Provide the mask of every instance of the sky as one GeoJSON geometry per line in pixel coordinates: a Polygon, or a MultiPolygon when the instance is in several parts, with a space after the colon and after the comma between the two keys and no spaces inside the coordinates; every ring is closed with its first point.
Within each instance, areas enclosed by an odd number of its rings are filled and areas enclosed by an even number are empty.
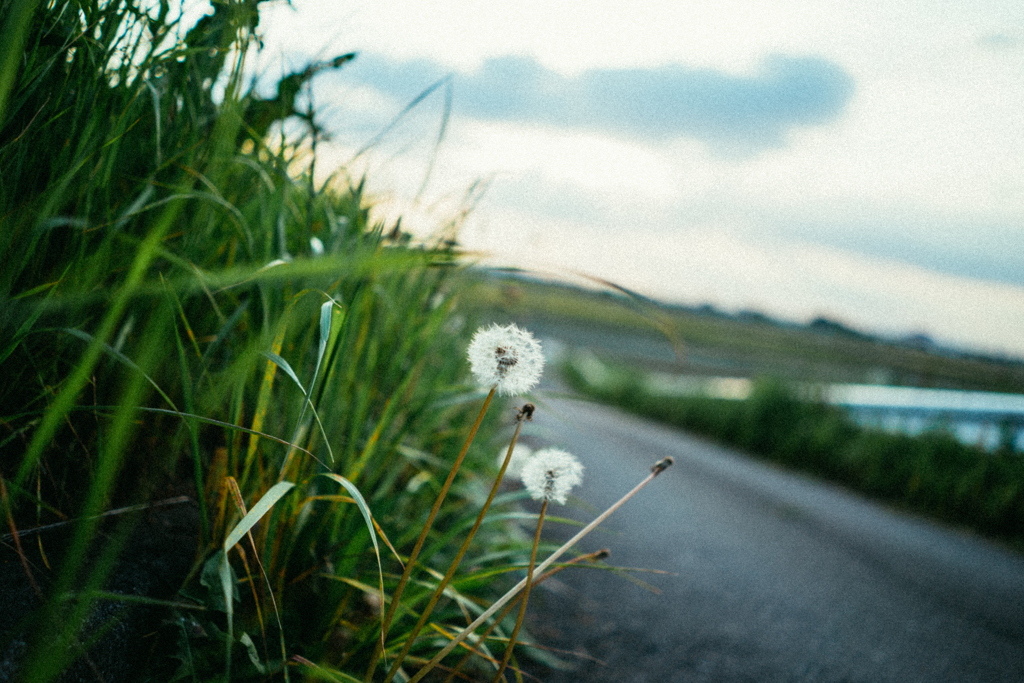
{"type": "Polygon", "coordinates": [[[263,5],[260,26],[265,44],[256,68],[272,74],[353,50],[356,60],[316,79],[312,98],[332,139],[318,150],[320,169],[344,168],[355,179],[365,173],[381,215],[426,237],[468,210],[458,241],[489,265],[514,265],[541,275],[602,278],[664,301],[760,312],[799,323],[821,315],[864,331],[895,336],[924,333],[943,344],[1024,357],[1024,4],[1018,0],[862,2],[812,0],[626,2],[549,0],[496,3],[462,0],[295,0],[263,5]]]}

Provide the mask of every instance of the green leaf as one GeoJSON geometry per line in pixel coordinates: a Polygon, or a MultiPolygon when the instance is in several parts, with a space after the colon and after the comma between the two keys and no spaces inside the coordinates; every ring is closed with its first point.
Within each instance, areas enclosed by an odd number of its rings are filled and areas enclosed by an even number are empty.
{"type": "Polygon", "coordinates": [[[332,312],[334,304],[333,299],[325,302],[321,305],[320,320],[320,336],[317,365],[314,374],[314,378],[318,373],[319,367],[326,349],[330,333],[332,321],[332,312]]]}
{"type": "Polygon", "coordinates": [[[266,674],[267,671],[265,666],[261,663],[256,646],[249,634],[243,632],[239,640],[246,648],[249,658],[260,674],[266,674]]]}
{"type": "MultiPolygon", "coordinates": [[[[225,594],[221,583],[220,566],[222,554],[219,552],[204,563],[199,582],[209,590],[209,597],[205,602],[208,608],[226,612],[229,604],[225,601],[225,594]]],[[[231,597],[233,601],[240,601],[240,596],[236,581],[231,576],[231,597]]]]}
{"type": "Polygon", "coordinates": [[[228,535],[224,543],[223,549],[218,555],[219,559],[218,572],[222,591],[225,599],[227,614],[228,637],[226,648],[226,678],[230,680],[231,647],[233,640],[233,604],[231,596],[235,588],[235,582],[232,576],[230,564],[227,559],[227,553],[271,508],[282,497],[296,485],[291,482],[283,481],[274,485],[243,518],[239,523],[228,535]]]}
{"type": "Polygon", "coordinates": [[[309,391],[305,388],[295,372],[284,358],[275,353],[267,351],[262,354],[283,369],[299,387],[306,398],[296,426],[296,435],[301,427],[307,406],[311,410],[323,436],[332,462],[334,462],[334,455],[328,438],[312,400],[311,394],[316,382],[331,334],[335,303],[332,298],[321,305],[319,323],[320,337],[318,347],[318,356],[309,391]]]}
{"type": "Polygon", "coordinates": [[[362,515],[369,534],[374,547],[378,567],[381,598],[381,605],[384,605],[385,598],[384,593],[382,566],[380,558],[379,546],[371,512],[368,505],[356,486],[350,481],[341,475],[334,473],[324,473],[320,476],[328,477],[342,486],[350,495],[354,500],[358,508],[362,515]]]}
{"type": "MultiPolygon", "coordinates": [[[[317,361],[311,381],[310,392],[315,385],[331,334],[334,307],[335,303],[332,298],[321,305],[320,314],[320,335],[317,361]]],[[[330,455],[332,463],[334,462],[334,455],[325,431],[314,406],[307,396],[308,405],[313,412],[322,433],[330,455]]],[[[300,414],[300,424],[302,416],[300,414]]]]}
{"type": "Polygon", "coordinates": [[[290,365],[284,358],[277,354],[269,351],[264,351],[262,354],[281,368],[298,386],[305,396],[307,392],[297,375],[290,365]]]}
{"type": "Polygon", "coordinates": [[[225,600],[227,616],[227,635],[225,649],[225,680],[231,681],[231,654],[233,639],[233,602],[230,597],[235,588],[235,583],[233,579],[230,564],[227,559],[227,554],[226,550],[218,553],[218,571],[221,587],[225,600]]]}
{"type": "Polygon", "coordinates": [[[14,297],[15,299],[26,298],[37,292],[45,289],[49,290],[42,302],[38,303],[33,311],[23,323],[15,334],[13,340],[4,348],[0,352],[0,363],[3,363],[7,358],[29,333],[45,309],[44,304],[48,302],[56,289],[56,285],[61,282],[71,266],[69,264],[59,280],[35,287],[33,291],[24,293],[14,297]]]}
{"type": "MultiPolygon", "coordinates": [[[[102,351],[131,369],[140,373],[176,413],[181,414],[172,400],[163,390],[152,377],[142,370],[133,360],[111,346],[103,342],[99,342],[99,347],[102,351]]],[[[97,340],[93,336],[83,331],[72,328],[62,328],[61,331],[76,337],[89,344],[94,344],[97,340]]]]}
{"type": "Polygon", "coordinates": [[[337,683],[363,683],[362,680],[340,671],[330,669],[316,664],[300,656],[293,656],[293,660],[308,668],[306,680],[325,680],[337,683]]]}
{"type": "Polygon", "coordinates": [[[224,543],[223,549],[226,554],[271,508],[276,502],[295,486],[293,482],[283,481],[274,485],[241,520],[238,524],[228,535],[224,543]]]}

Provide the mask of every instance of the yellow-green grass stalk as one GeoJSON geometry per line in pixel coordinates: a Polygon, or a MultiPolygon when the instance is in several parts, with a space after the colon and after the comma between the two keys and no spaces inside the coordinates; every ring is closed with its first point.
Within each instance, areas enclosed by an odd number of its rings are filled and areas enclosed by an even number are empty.
{"type": "Polygon", "coordinates": [[[533,404],[526,403],[517,413],[516,426],[503,462],[490,490],[485,502],[442,579],[438,583],[426,606],[422,609],[420,617],[413,629],[405,636],[406,640],[385,678],[384,683],[389,683],[397,673],[423,627],[431,615],[436,604],[452,580],[461,562],[490,508],[508,467],[525,421],[531,419],[535,409],[533,404]]]}
{"type": "MultiPolygon", "coordinates": [[[[535,572],[542,573],[562,555],[592,531],[624,504],[651,482],[674,462],[672,458],[666,458],[655,463],[649,475],[561,546],[536,567],[535,572]]],[[[422,668],[408,682],[417,683],[442,661],[441,660],[507,603],[521,592],[527,584],[525,577],[463,629],[422,668]]]]}
{"type": "MultiPolygon", "coordinates": [[[[607,558],[609,554],[609,549],[602,549],[594,552],[578,556],[536,577],[532,585],[535,587],[565,569],[584,561],[595,562],[607,558]]],[[[491,623],[477,639],[481,644],[485,643],[490,635],[504,620],[515,606],[523,601],[525,593],[520,593],[505,605],[491,623]]],[[[484,653],[469,648],[469,651],[451,671],[445,683],[451,682],[474,653],[496,662],[484,653]]]]}
{"type": "Polygon", "coordinates": [[[537,551],[540,540],[541,532],[549,501],[545,498],[539,512],[528,568],[525,586],[522,593],[518,615],[504,652],[502,660],[493,679],[493,683],[503,679],[503,675],[514,650],[525,616],[530,593],[534,583],[534,575],[537,551]]]}
{"type": "Polygon", "coordinates": [[[382,643],[386,643],[387,634],[404,591],[428,534],[461,465],[494,397],[497,388],[495,385],[488,393],[460,451],[450,470],[449,474],[436,498],[414,546],[412,551],[406,561],[404,570],[392,595],[390,603],[382,621],[380,642],[376,646],[364,680],[371,680],[383,650],[382,643]]]}

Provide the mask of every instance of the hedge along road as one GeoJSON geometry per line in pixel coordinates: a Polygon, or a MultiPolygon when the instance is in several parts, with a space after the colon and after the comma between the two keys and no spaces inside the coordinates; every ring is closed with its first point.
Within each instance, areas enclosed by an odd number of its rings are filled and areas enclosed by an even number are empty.
{"type": "MultiPolygon", "coordinates": [[[[594,510],[571,504],[548,512],[587,521],[644,477],[654,462],[669,455],[676,463],[581,544],[582,551],[610,548],[609,564],[667,571],[672,574],[634,574],[662,591],[657,595],[606,571],[570,568],[532,594],[529,629],[538,643],[586,654],[560,656],[576,668],[567,672],[528,667],[546,683],[569,681],[715,681],[916,682],[1024,682],[1024,557],[984,540],[888,509],[840,488],[779,469],[686,434],[603,407],[567,399],[540,400],[532,431],[536,443],[566,448],[586,465],[583,485],[573,493],[594,510]]],[[[546,540],[570,536],[570,527],[553,524],[546,527],[546,540]]]]}

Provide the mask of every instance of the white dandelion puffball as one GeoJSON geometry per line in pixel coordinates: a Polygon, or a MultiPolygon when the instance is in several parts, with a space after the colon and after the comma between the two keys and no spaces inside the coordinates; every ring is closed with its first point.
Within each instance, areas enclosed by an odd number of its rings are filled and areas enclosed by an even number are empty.
{"type": "Polygon", "coordinates": [[[572,488],[582,482],[583,466],[575,457],[563,450],[552,448],[536,451],[523,467],[521,480],[533,499],[553,501],[561,505],[565,504],[567,495],[572,488]]]}
{"type": "MultiPolygon", "coordinates": [[[[533,450],[528,446],[521,444],[516,444],[513,450],[512,455],[505,473],[505,477],[519,477],[525,464],[533,456],[533,450]]],[[[507,447],[499,451],[497,458],[497,465],[499,469],[502,466],[507,455],[507,447]]]]}
{"type": "Polygon", "coordinates": [[[474,335],[468,347],[468,357],[472,372],[478,383],[489,387],[496,386],[498,393],[514,396],[530,390],[538,383],[544,364],[544,359],[539,343],[529,332],[522,330],[513,324],[502,326],[494,324],[487,328],[480,328],[474,335]]]}

